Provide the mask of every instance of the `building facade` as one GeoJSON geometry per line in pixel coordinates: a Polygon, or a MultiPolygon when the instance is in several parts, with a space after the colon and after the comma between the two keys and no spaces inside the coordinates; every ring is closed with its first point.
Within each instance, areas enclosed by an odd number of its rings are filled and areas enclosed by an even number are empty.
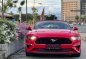
{"type": "Polygon", "coordinates": [[[61,3],[61,16],[62,20],[67,21],[75,21],[75,16],[79,16],[80,18],[80,0],[62,0],[61,3]]]}
{"type": "Polygon", "coordinates": [[[86,0],[81,0],[81,15],[86,15],[86,0]]]}

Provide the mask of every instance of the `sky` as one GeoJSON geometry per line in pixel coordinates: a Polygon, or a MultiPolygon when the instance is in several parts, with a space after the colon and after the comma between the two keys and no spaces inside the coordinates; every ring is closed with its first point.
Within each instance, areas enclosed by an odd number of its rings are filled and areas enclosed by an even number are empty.
{"type": "MultiPolygon", "coordinates": [[[[38,9],[38,14],[41,14],[43,9],[44,7],[45,9],[45,14],[54,14],[60,17],[61,15],[60,16],[61,12],[61,0],[35,0],[35,4],[34,5],[34,0],[27,0],[28,12],[28,13],[32,13],[32,9],[30,9],[34,6],[33,5],[38,9]]],[[[18,10],[17,9],[20,5],[20,1],[22,0],[18,0],[18,4],[17,2],[16,6],[17,4],[17,8],[13,8],[9,9],[8,14],[9,12],[18,13],[18,10]]],[[[26,2],[23,7],[22,5],[22,13],[26,13],[26,2]]]]}

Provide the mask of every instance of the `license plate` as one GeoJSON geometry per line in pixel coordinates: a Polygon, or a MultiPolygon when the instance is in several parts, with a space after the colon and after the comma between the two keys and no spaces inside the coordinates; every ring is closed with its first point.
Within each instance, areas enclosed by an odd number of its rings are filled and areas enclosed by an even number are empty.
{"type": "Polygon", "coordinates": [[[58,44],[49,44],[47,45],[48,49],[60,49],[60,45],[58,44]]]}

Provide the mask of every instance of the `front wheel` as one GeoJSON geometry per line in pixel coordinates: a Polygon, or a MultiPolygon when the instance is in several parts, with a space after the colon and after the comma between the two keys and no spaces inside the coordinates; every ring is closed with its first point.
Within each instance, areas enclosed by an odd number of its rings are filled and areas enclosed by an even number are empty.
{"type": "Polygon", "coordinates": [[[33,53],[26,52],[26,56],[31,56],[32,54],[33,53]]]}

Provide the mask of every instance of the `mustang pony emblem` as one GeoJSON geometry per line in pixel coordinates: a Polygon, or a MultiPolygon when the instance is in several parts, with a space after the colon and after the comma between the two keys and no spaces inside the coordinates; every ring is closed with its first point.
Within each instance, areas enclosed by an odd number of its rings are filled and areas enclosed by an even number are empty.
{"type": "Polygon", "coordinates": [[[56,42],[58,40],[56,39],[51,39],[52,42],[56,42]]]}

